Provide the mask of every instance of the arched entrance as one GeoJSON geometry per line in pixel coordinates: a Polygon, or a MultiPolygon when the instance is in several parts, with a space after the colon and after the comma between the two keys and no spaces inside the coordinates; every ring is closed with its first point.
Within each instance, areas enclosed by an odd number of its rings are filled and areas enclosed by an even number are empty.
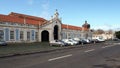
{"type": "Polygon", "coordinates": [[[54,35],[53,33],[54,37],[54,40],[58,40],[58,25],[55,25],[54,28],[54,35]]]}
{"type": "Polygon", "coordinates": [[[43,30],[45,31],[42,31],[41,36],[42,39],[40,40],[43,42],[48,42],[49,40],[49,32],[47,30],[43,30]]]}

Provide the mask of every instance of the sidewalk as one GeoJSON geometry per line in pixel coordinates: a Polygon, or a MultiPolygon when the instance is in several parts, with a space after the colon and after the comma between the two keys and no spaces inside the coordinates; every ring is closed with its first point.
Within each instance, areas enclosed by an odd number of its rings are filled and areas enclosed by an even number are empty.
{"type": "Polygon", "coordinates": [[[61,47],[53,46],[49,46],[49,43],[45,43],[47,42],[43,43],[20,43],[8,44],[8,46],[0,46],[0,58],[10,57],[15,56],[26,55],[40,53],[45,53],[59,50],[68,49],[82,47],[80,45],[76,46],[69,46],[61,47]]]}

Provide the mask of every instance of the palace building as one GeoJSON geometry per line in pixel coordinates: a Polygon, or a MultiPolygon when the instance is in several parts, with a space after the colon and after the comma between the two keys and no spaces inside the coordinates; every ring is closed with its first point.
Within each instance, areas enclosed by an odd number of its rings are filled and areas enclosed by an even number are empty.
{"type": "Polygon", "coordinates": [[[86,23],[81,26],[83,27],[76,26],[65,24],[63,24],[61,19],[59,18],[59,14],[57,10],[56,11],[53,17],[49,20],[47,20],[43,18],[33,16],[17,13],[11,12],[10,14],[6,15],[0,14],[0,40],[5,40],[7,42],[41,42],[54,40],[58,40],[72,38],[86,38],[91,39],[92,37],[92,32],[90,30],[90,26],[87,22],[87,21],[84,22],[86,23]]]}

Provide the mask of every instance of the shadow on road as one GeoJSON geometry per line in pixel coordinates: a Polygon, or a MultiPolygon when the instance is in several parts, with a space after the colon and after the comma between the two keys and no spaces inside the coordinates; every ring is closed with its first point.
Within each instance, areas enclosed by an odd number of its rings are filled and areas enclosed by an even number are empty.
{"type": "Polygon", "coordinates": [[[120,68],[120,64],[119,66],[113,66],[112,64],[112,66],[105,64],[102,64],[98,65],[93,65],[93,68],[120,68]]]}
{"type": "Polygon", "coordinates": [[[107,57],[106,61],[105,59],[105,64],[93,65],[93,68],[120,68],[120,60],[117,58],[111,58],[107,57]]]}

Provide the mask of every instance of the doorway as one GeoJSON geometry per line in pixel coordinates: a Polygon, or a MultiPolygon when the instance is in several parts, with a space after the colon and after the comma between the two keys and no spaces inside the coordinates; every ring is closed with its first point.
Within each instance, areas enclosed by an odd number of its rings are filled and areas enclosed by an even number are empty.
{"type": "Polygon", "coordinates": [[[53,33],[54,37],[54,40],[58,40],[58,25],[55,25],[54,28],[54,35],[53,33]]]}
{"type": "Polygon", "coordinates": [[[42,40],[40,41],[44,42],[48,42],[49,40],[49,32],[47,30],[43,30],[45,31],[42,31],[41,36],[42,40]]]}

